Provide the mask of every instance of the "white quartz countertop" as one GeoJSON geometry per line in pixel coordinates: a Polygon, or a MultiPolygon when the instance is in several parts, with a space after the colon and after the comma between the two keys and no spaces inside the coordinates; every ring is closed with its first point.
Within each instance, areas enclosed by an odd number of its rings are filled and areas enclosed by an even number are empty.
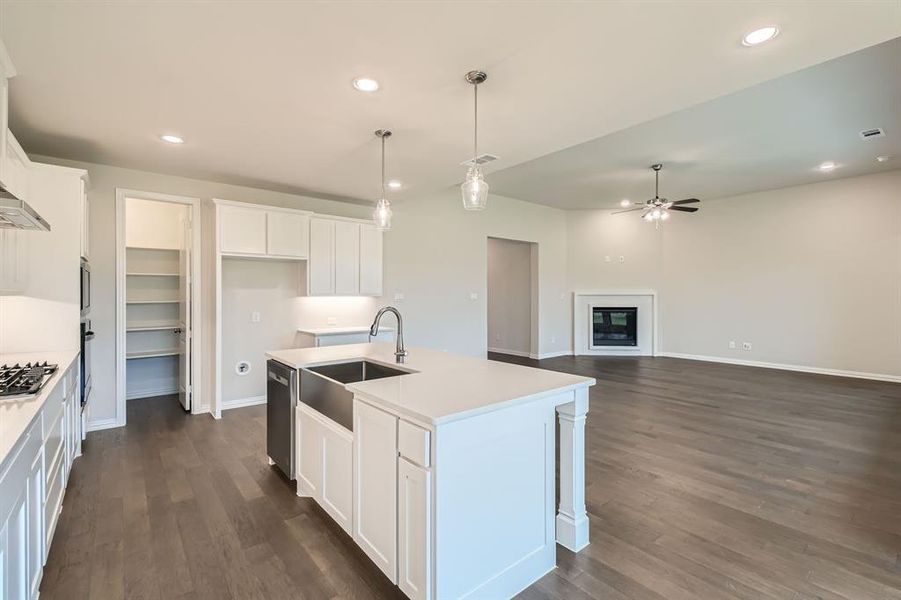
{"type": "Polygon", "coordinates": [[[411,372],[406,375],[348,384],[346,388],[393,413],[434,425],[469,417],[547,396],[595,384],[596,380],[592,378],[420,348],[411,348],[404,364],[395,364],[394,343],[369,343],[313,348],[294,349],[268,352],[268,357],[298,369],[357,359],[363,359],[411,372]]]}
{"type": "MultiPolygon", "coordinates": [[[[337,335],[359,333],[368,333],[370,330],[370,326],[363,325],[359,326],[350,326],[340,327],[336,326],[316,327],[298,328],[297,332],[317,336],[322,336],[337,335]]],[[[390,331],[394,331],[390,328],[380,327],[379,332],[390,331]]]]}
{"type": "Polygon", "coordinates": [[[69,351],[52,351],[29,353],[7,354],[0,354],[0,365],[4,364],[11,365],[37,361],[58,364],[58,369],[46,383],[36,396],[26,399],[0,399],[0,466],[5,463],[10,451],[28,428],[43,406],[49,396],[61,381],[63,373],[70,367],[79,354],[77,350],[69,351]]]}

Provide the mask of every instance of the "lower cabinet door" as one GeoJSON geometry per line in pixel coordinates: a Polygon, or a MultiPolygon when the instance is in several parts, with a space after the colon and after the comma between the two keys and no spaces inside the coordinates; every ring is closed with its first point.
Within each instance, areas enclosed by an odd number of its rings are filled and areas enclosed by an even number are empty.
{"type": "Polygon", "coordinates": [[[23,485],[5,522],[0,524],[0,554],[2,558],[0,562],[0,596],[5,600],[25,600],[29,598],[28,565],[28,525],[27,488],[23,485]]]}
{"type": "Polygon", "coordinates": [[[302,405],[297,408],[297,433],[295,441],[297,449],[296,465],[297,495],[320,499],[320,485],[322,478],[322,440],[321,425],[302,405]]]}
{"type": "Polygon", "coordinates": [[[353,461],[353,435],[339,426],[331,425],[323,425],[321,429],[322,434],[321,443],[322,465],[321,499],[320,504],[323,508],[348,534],[352,535],[353,461]]]}
{"type": "Polygon", "coordinates": [[[431,490],[430,471],[416,465],[401,457],[398,462],[398,586],[412,600],[429,599],[431,595],[431,490]]]}
{"type": "Polygon", "coordinates": [[[397,584],[397,417],[355,399],[354,404],[354,448],[353,471],[354,475],[353,526],[353,540],[388,577],[392,583],[397,584]]]}
{"type": "Polygon", "coordinates": [[[29,588],[30,598],[37,598],[44,561],[44,473],[43,454],[41,449],[36,455],[32,463],[28,477],[28,543],[28,558],[29,588]]]}

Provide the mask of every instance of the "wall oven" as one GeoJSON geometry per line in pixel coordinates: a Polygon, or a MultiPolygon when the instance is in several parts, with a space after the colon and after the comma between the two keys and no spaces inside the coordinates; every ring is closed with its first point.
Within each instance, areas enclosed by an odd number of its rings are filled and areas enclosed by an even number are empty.
{"type": "Polygon", "coordinates": [[[80,369],[81,371],[81,380],[80,401],[82,409],[85,407],[92,389],[91,366],[91,342],[94,337],[94,333],[91,329],[91,320],[84,317],[81,321],[80,369]]]}
{"type": "Polygon", "coordinates": [[[80,307],[82,318],[90,312],[91,299],[91,275],[89,263],[82,257],[80,267],[80,307]]]}

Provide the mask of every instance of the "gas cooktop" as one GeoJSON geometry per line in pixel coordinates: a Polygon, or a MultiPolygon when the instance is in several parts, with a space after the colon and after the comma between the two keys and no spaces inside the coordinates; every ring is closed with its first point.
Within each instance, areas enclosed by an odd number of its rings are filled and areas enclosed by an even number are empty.
{"type": "Polygon", "coordinates": [[[22,398],[36,395],[51,376],[56,372],[58,365],[38,362],[32,363],[28,362],[23,366],[17,363],[13,366],[5,365],[0,366],[0,399],[22,398]]]}

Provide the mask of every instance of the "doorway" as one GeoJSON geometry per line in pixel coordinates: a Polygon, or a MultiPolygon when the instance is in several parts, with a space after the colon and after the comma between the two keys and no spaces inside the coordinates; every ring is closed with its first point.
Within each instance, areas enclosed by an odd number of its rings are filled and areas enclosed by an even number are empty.
{"type": "Polygon", "coordinates": [[[117,348],[117,388],[116,418],[118,426],[126,425],[126,402],[148,397],[171,396],[189,413],[200,413],[200,300],[201,296],[200,249],[200,199],[119,189],[117,193],[117,348]]]}
{"type": "Polygon", "coordinates": [[[537,358],[539,353],[538,322],[538,243],[490,237],[487,241],[487,347],[489,352],[519,356],[537,358]]]}

